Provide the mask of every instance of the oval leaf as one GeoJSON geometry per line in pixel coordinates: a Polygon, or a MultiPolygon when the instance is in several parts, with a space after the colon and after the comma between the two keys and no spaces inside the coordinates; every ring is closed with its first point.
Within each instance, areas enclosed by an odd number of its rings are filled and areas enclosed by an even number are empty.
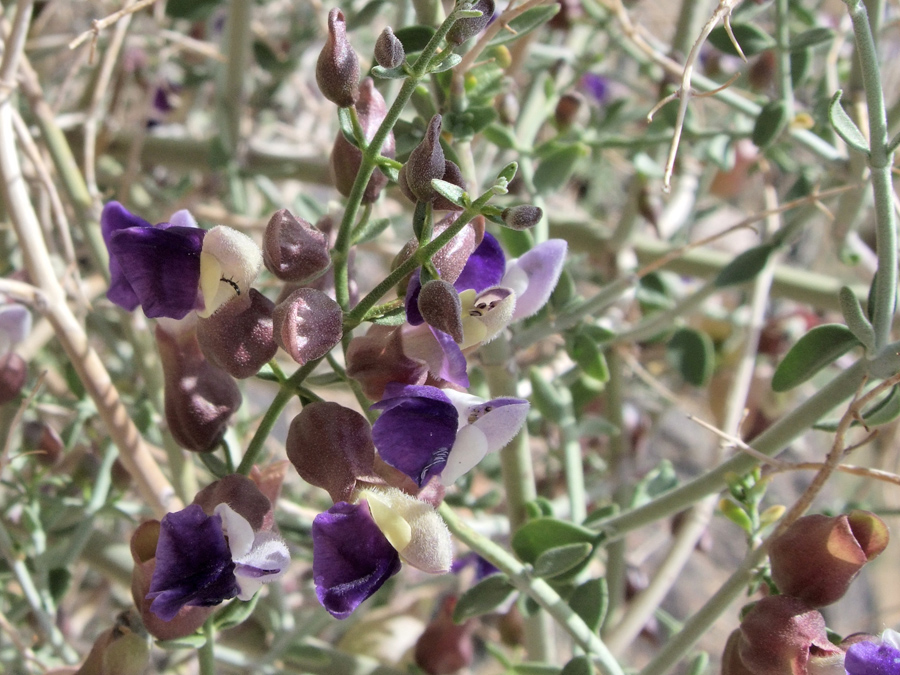
{"type": "MultiPolygon", "coordinates": [[[[752,24],[742,23],[732,23],[731,26],[734,37],[740,45],[745,56],[752,56],[775,46],[775,40],[766,33],[752,24]]],[[[740,56],[731,41],[724,26],[718,26],[709,35],[708,42],[724,53],[733,56],[740,56]]]]}
{"type": "Polygon", "coordinates": [[[710,337],[705,333],[689,328],[682,328],[675,332],[667,345],[667,356],[670,362],[679,372],[685,381],[695,386],[703,386],[710,378],[714,369],[715,353],[714,346],[710,337]]]}
{"type": "Polygon", "coordinates": [[[824,324],[814,328],[804,335],[790,350],[778,366],[772,378],[772,389],[777,392],[787,391],[810,379],[819,371],[860,343],[850,330],[842,324],[824,324]]]}
{"type": "Polygon", "coordinates": [[[584,333],[579,333],[575,337],[567,351],[572,359],[586,375],[602,382],[609,381],[609,370],[603,353],[599,348],[594,340],[584,333]]]}
{"type": "Polygon", "coordinates": [[[526,35],[550,20],[560,9],[558,2],[553,4],[535,7],[524,12],[509,22],[509,26],[512,30],[502,30],[490,41],[489,46],[493,47],[511,42],[526,35]]]}
{"type": "Polygon", "coordinates": [[[788,125],[790,113],[784,101],[778,100],[766,104],[762,109],[755,122],[751,137],[754,144],[760,148],[765,148],[778,138],[788,125]]]}
{"type": "Polygon", "coordinates": [[[589,580],[577,587],[569,601],[570,608],[595,632],[599,631],[605,617],[609,602],[609,594],[606,580],[602,578],[589,580]]]}
{"type": "Polygon", "coordinates": [[[560,672],[560,675],[594,675],[595,671],[588,656],[582,655],[581,656],[577,656],[568,661],[560,672]]]}
{"type": "Polygon", "coordinates": [[[803,32],[791,39],[789,48],[792,52],[827,43],[834,39],[835,31],[824,27],[818,27],[803,32]]]}
{"type": "Polygon", "coordinates": [[[549,549],[539,555],[533,566],[533,572],[536,576],[548,578],[558,576],[572,570],[590,557],[593,549],[591,543],[575,543],[549,549]]]}
{"type": "Polygon", "coordinates": [[[517,530],[512,540],[512,547],[517,556],[524,562],[534,564],[542,553],[551,549],[570,544],[588,543],[592,545],[597,537],[597,533],[578,525],[551,517],[542,517],[528,521],[517,530]]]}
{"type": "Polygon", "coordinates": [[[754,279],[765,266],[774,250],[771,245],[764,244],[747,250],[740,254],[720,271],[714,282],[717,287],[724,287],[741,284],[754,279]]]}
{"type": "Polygon", "coordinates": [[[560,148],[547,155],[538,165],[533,177],[534,187],[539,194],[545,194],[559,190],[566,184],[573,172],[578,161],[585,153],[584,148],[578,144],[572,144],[560,148]]]}
{"type": "Polygon", "coordinates": [[[457,623],[461,623],[466,620],[492,611],[501,605],[515,592],[515,588],[511,585],[503,574],[494,574],[485,578],[460,596],[453,613],[453,620],[457,623]]]}
{"type": "Polygon", "coordinates": [[[837,134],[849,145],[861,153],[868,154],[869,150],[868,143],[865,137],[844,109],[841,103],[842,90],[838,90],[832,98],[828,109],[829,119],[837,134]]]}

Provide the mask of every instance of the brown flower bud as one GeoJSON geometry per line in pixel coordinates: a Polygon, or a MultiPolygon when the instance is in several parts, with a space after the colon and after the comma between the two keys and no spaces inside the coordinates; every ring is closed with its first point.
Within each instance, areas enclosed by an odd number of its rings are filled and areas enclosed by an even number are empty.
{"type": "Polygon", "coordinates": [[[482,15],[478,17],[458,19],[451,28],[447,36],[448,43],[459,45],[473,37],[482,31],[488,24],[493,16],[495,5],[494,0],[479,0],[473,5],[472,9],[481,11],[482,15]]]}
{"type": "Polygon", "coordinates": [[[335,502],[348,501],[359,479],[373,479],[375,450],[369,423],[364,416],[357,412],[333,402],[314,402],[307,405],[291,422],[285,444],[287,456],[302,478],[311,484],[327,490],[335,502]]]}
{"type": "Polygon", "coordinates": [[[404,62],[405,58],[405,52],[402,43],[394,34],[390,27],[386,27],[379,36],[375,43],[374,52],[375,61],[382,67],[386,69],[391,69],[396,68],[404,62]]]}
{"type": "Polygon", "coordinates": [[[13,352],[10,352],[0,357],[0,405],[2,405],[16,399],[24,386],[27,378],[27,364],[21,356],[13,352]]]}
{"type": "Polygon", "coordinates": [[[449,596],[444,599],[438,612],[417,641],[414,652],[416,664],[430,675],[449,675],[471,665],[474,657],[474,646],[472,634],[474,629],[474,623],[471,619],[457,625],[453,620],[453,612],[457,601],[457,597],[449,596]]]}
{"type": "Polygon", "coordinates": [[[324,356],[341,340],[343,333],[343,314],[339,305],[325,293],[311,288],[300,288],[295,291],[276,307],[273,314],[275,340],[295,361],[301,365],[324,356]]]}
{"type": "Polygon", "coordinates": [[[256,374],[262,366],[274,357],[278,347],[274,339],[272,315],[275,304],[252,287],[249,292],[250,305],[245,307],[235,303],[227,303],[207,318],[199,318],[197,326],[197,336],[200,347],[211,364],[238,379],[246,378],[256,374]]]}
{"type": "Polygon", "coordinates": [[[45,466],[51,466],[59,460],[65,451],[65,444],[56,430],[44,421],[30,421],[25,423],[23,430],[23,443],[28,452],[35,452],[35,457],[39,463],[45,466]]]}
{"type": "MultiPolygon", "coordinates": [[[[330,158],[330,163],[335,185],[342,195],[349,198],[362,161],[362,152],[346,139],[342,132],[338,132],[330,158]]],[[[372,78],[365,78],[362,83],[356,108],[365,139],[371,141],[386,116],[387,108],[385,101],[374,85],[372,78]]],[[[383,189],[388,184],[388,178],[377,167],[369,180],[363,195],[362,203],[367,204],[375,202],[383,189]]],[[[381,155],[390,158],[395,157],[395,140],[392,130],[388,135],[381,149],[381,155]]]]}
{"type": "Polygon", "coordinates": [[[330,247],[326,235],[306,221],[297,218],[286,209],[280,209],[269,219],[263,238],[263,258],[266,268],[278,278],[284,281],[300,283],[307,282],[317,278],[327,270],[331,263],[329,251],[330,247]]]}
{"type": "Polygon", "coordinates": [[[516,230],[525,230],[534,226],[540,221],[543,216],[543,212],[541,208],[531,205],[524,204],[504,209],[501,215],[505,225],[511,229],[516,230]]]}
{"type": "Polygon", "coordinates": [[[461,314],[461,303],[458,293],[452,284],[441,279],[434,279],[425,283],[421,288],[418,299],[418,308],[423,318],[429,325],[448,334],[459,344],[463,341],[463,328],[461,314]]]}
{"type": "Polygon", "coordinates": [[[558,13],[553,16],[547,24],[551,28],[564,31],[570,29],[574,21],[580,18],[583,12],[581,5],[580,0],[557,0],[557,3],[560,7],[558,13]]]}
{"type": "Polygon", "coordinates": [[[265,517],[272,508],[272,504],[251,479],[241,474],[230,474],[212,483],[198,492],[192,503],[199,505],[207,515],[212,516],[216,507],[223,502],[248,521],[254,531],[262,530],[265,517]]]}
{"type": "Polygon", "coordinates": [[[886,524],[871,512],[854,511],[849,514],[834,517],[811,515],[799,519],[771,544],[769,552],[773,578],[781,593],[799,598],[812,607],[826,606],[841,598],[863,566],[882,552],[888,543],[889,533],[886,524]]]}
{"type": "Polygon", "coordinates": [[[407,162],[401,170],[399,181],[401,189],[412,201],[432,202],[437,195],[431,184],[432,179],[443,179],[446,169],[445,157],[440,142],[442,119],[441,115],[435,115],[429,123],[423,139],[411,152],[407,162]]]}
{"type": "Polygon", "coordinates": [[[825,657],[838,655],[842,652],[828,640],[823,615],[807,606],[801,599],[784,595],[762,598],[744,617],[740,626],[741,636],[738,651],[742,662],[753,675],[808,675],[811,663],[825,657]]]}
{"type": "Polygon", "coordinates": [[[136,613],[131,609],[119,614],[114,626],[101,633],[95,642],[87,658],[75,675],[140,675],[145,672],[150,660],[150,647],[147,633],[136,613]]]}
{"type": "Polygon", "coordinates": [[[224,434],[230,417],[241,404],[241,395],[232,378],[226,373],[208,362],[201,350],[194,330],[174,337],[159,325],[156,329],[156,338],[164,375],[165,414],[171,433],[178,444],[191,451],[206,452],[213,450],[224,434]]]}
{"type": "Polygon", "coordinates": [[[740,658],[741,630],[736,628],[729,636],[722,654],[722,660],[721,675],[756,675],[750,671],[740,658]]]}
{"type": "Polygon", "coordinates": [[[138,527],[131,538],[130,547],[132,557],[135,565],[132,574],[131,592],[135,605],[148,632],[160,640],[170,640],[187,636],[193,634],[217,608],[213,607],[184,606],[172,621],[165,621],[149,610],[152,600],[147,599],[156,562],[156,551],[160,530],[160,521],[152,520],[143,523],[138,527]]]}
{"type": "Polygon", "coordinates": [[[365,336],[356,337],[351,341],[347,353],[347,375],[360,382],[363,393],[372,400],[377,401],[383,397],[385,386],[391,382],[401,382],[409,384],[424,384],[429,369],[423,360],[411,358],[404,353],[401,329],[388,326],[373,325],[365,336]]]}
{"type": "Polygon", "coordinates": [[[556,124],[559,129],[564,131],[568,129],[578,120],[579,114],[583,107],[584,101],[583,97],[576,92],[569,92],[561,96],[556,106],[554,114],[556,124]]]}
{"type": "Polygon", "coordinates": [[[359,91],[360,70],[358,57],[346,36],[346,27],[344,15],[339,9],[335,8],[328,13],[328,38],[318,58],[316,66],[316,80],[320,90],[327,99],[341,107],[350,107],[356,102],[359,91]]]}

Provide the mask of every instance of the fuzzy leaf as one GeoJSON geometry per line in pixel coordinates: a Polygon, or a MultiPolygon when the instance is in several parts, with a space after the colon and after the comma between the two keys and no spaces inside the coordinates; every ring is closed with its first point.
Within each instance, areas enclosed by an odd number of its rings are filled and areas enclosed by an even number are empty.
{"type": "Polygon", "coordinates": [[[812,329],[797,341],[778,366],[772,378],[772,389],[777,392],[787,391],[808,380],[823,368],[860,343],[850,330],[842,324],[823,324],[812,329]]]}
{"type": "Polygon", "coordinates": [[[589,628],[597,632],[602,624],[609,604],[609,594],[606,580],[602,578],[588,580],[576,588],[569,601],[569,605],[575,613],[579,615],[589,628]]]}
{"type": "Polygon", "coordinates": [[[460,596],[453,613],[453,620],[457,623],[461,623],[467,619],[479,616],[492,611],[501,605],[515,592],[515,588],[511,585],[505,576],[501,574],[492,574],[481,581],[460,596]]]}
{"type": "Polygon", "coordinates": [[[724,287],[742,284],[755,278],[765,266],[774,250],[771,245],[764,244],[748,249],[740,254],[720,271],[714,282],[717,287],[724,287]]]}
{"type": "Polygon", "coordinates": [[[517,555],[523,562],[534,564],[542,553],[551,549],[570,544],[593,544],[597,537],[597,533],[578,525],[551,517],[540,517],[527,522],[518,529],[512,539],[512,547],[517,555]]]}
{"type": "Polygon", "coordinates": [[[833,40],[835,33],[833,30],[823,27],[819,27],[805,31],[791,39],[789,48],[791,52],[794,52],[807,49],[807,48],[824,44],[833,40]]]}
{"type": "Polygon", "coordinates": [[[554,577],[566,573],[584,562],[591,554],[593,547],[588,543],[575,543],[549,549],[539,555],[534,564],[534,575],[541,577],[554,577]]]}
{"type": "Polygon", "coordinates": [[[712,374],[715,360],[715,350],[711,339],[706,333],[689,328],[682,328],[675,332],[667,345],[667,355],[669,360],[677,369],[685,381],[695,386],[704,386],[712,374]]]}
{"type": "Polygon", "coordinates": [[[754,144],[760,148],[765,148],[775,141],[786,128],[790,120],[790,114],[787,106],[784,101],[778,100],[768,103],[763,107],[756,120],[751,137],[754,144]]]}
{"type": "Polygon", "coordinates": [[[861,153],[868,154],[869,150],[868,143],[865,137],[844,109],[841,103],[842,90],[838,90],[831,99],[828,110],[829,119],[837,134],[849,145],[861,153]]]}

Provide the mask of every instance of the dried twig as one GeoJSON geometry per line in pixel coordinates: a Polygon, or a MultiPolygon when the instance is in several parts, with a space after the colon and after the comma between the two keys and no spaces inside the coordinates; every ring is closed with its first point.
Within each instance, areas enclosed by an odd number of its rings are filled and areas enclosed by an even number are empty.
{"type": "Polygon", "coordinates": [[[93,21],[91,29],[83,33],[69,43],[69,49],[75,49],[88,39],[92,39],[91,48],[93,54],[99,35],[102,30],[123,18],[137,12],[158,2],[158,0],[139,0],[135,4],[125,7],[118,11],[102,19],[93,21]]]}

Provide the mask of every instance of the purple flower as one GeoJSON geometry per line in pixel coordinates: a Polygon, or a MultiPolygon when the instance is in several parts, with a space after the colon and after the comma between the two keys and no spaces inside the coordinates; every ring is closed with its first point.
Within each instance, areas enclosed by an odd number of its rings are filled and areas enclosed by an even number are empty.
{"type": "Polygon", "coordinates": [[[498,451],[512,439],[524,423],[529,407],[528,401],[512,398],[500,398],[487,401],[473,395],[427,386],[401,385],[394,383],[385,387],[385,398],[371,407],[384,411],[372,428],[373,439],[382,459],[410,477],[421,487],[433,476],[439,476],[442,485],[449,486],[476,465],[487,453],[498,451]]]}
{"type": "Polygon", "coordinates": [[[162,519],[156,553],[156,564],[146,598],[152,600],[149,610],[164,621],[171,621],[184,606],[213,606],[236,596],[248,601],[262,584],[280,578],[289,564],[289,553],[283,541],[271,532],[254,533],[248,521],[224,503],[216,506],[213,516],[208,516],[200,505],[193,504],[178,512],[168,514],[162,519]]]}
{"type": "Polygon", "coordinates": [[[581,88],[591,96],[598,104],[604,105],[610,101],[610,85],[607,78],[599,74],[587,72],[583,75],[580,82],[581,88]]]}
{"type": "Polygon", "coordinates": [[[338,619],[345,619],[365,600],[377,591],[387,579],[399,572],[401,565],[399,555],[372,519],[367,503],[350,504],[346,502],[339,502],[326,512],[320,514],[314,519],[312,528],[313,548],[313,574],[317,597],[326,610],[338,619]]]}
{"type": "Polygon", "coordinates": [[[885,630],[881,637],[880,644],[868,641],[855,643],[848,648],[844,660],[844,666],[848,675],[895,675],[900,672],[900,634],[892,630],[885,630]]]}

